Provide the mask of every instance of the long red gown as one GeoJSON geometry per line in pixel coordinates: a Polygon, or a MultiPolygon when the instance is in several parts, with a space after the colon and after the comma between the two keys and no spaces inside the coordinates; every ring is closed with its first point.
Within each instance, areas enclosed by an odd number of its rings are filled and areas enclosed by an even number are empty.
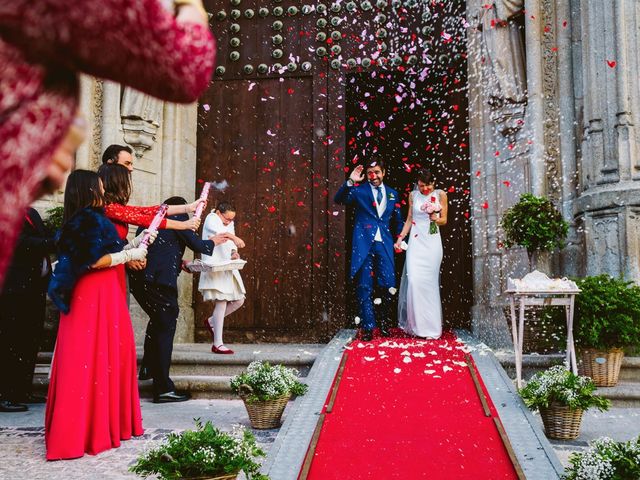
{"type": "Polygon", "coordinates": [[[50,460],[78,458],[86,453],[94,455],[105,450],[119,446],[121,441],[143,434],[142,421],[136,371],[136,355],[134,335],[126,302],[119,285],[119,272],[116,266],[87,273],[81,277],[74,290],[69,314],[61,314],[58,336],[53,362],[46,409],[45,424],[46,458],[50,460]]]}
{"type": "Polygon", "coordinates": [[[62,286],[69,285],[70,272],[85,272],[75,277],[68,305],[62,305],[57,339],[52,366],[45,417],[46,459],[51,460],[78,458],[86,453],[95,454],[120,445],[121,441],[143,433],[137,379],[135,339],[127,304],[120,285],[120,265],[96,270],[87,268],[106,253],[118,251],[122,245],[114,225],[98,209],[83,209],[64,226],[58,243],[60,263],[54,272],[50,288],[57,300],[62,286]]]}

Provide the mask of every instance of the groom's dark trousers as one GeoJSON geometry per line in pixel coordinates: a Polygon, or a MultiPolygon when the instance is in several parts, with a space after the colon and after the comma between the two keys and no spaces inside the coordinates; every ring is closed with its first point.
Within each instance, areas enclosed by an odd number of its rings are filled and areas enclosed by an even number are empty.
{"type": "Polygon", "coordinates": [[[374,300],[374,289],[377,285],[383,291],[380,293],[381,305],[381,320],[384,322],[388,320],[389,314],[389,309],[392,299],[389,289],[395,286],[395,269],[393,260],[389,258],[382,242],[374,241],[368,254],[365,258],[362,266],[356,273],[354,278],[356,286],[356,293],[362,317],[360,326],[365,330],[372,330],[376,325],[373,300],[374,300]]]}

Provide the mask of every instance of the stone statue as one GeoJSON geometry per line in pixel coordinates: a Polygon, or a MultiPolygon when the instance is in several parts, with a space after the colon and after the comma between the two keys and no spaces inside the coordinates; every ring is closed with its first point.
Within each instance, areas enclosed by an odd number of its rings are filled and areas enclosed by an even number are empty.
{"type": "Polygon", "coordinates": [[[155,140],[155,136],[162,120],[163,110],[163,102],[153,97],[141,93],[128,87],[124,87],[122,95],[120,109],[121,120],[124,133],[124,140],[135,149],[137,156],[140,157],[144,152],[152,147],[155,140]]]}
{"type": "Polygon", "coordinates": [[[480,28],[482,33],[484,61],[488,75],[487,90],[489,104],[492,110],[491,116],[502,134],[506,136],[511,135],[518,131],[523,123],[527,98],[525,52],[523,37],[523,28],[517,17],[521,16],[524,8],[524,0],[495,0],[490,8],[483,9],[480,28]]]}

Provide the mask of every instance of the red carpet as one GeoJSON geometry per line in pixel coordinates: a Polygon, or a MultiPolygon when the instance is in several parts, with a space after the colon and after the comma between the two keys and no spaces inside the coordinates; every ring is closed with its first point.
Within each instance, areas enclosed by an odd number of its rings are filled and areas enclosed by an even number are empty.
{"type": "MultiPolygon", "coordinates": [[[[365,343],[355,340],[347,350],[348,357],[332,411],[326,415],[308,477],[313,480],[404,479],[456,480],[461,479],[517,479],[516,473],[496,428],[493,418],[485,416],[464,356],[463,346],[452,333],[446,333],[442,339],[430,341],[404,338],[380,339],[365,343]]],[[[487,395],[493,416],[497,413],[487,395]]]]}

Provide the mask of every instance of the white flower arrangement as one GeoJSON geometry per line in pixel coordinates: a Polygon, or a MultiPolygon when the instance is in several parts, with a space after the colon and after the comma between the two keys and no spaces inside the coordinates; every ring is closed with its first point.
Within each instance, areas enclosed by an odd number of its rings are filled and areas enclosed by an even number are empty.
{"type": "Polygon", "coordinates": [[[587,451],[572,454],[570,458],[570,466],[566,469],[563,479],[568,480],[634,480],[640,478],[640,436],[634,440],[626,442],[617,442],[607,437],[602,437],[591,442],[587,451]]]}
{"type": "Polygon", "coordinates": [[[306,392],[308,387],[297,379],[296,370],[279,365],[271,365],[267,362],[255,361],[248,365],[247,371],[235,376],[231,380],[231,385],[232,391],[244,396],[250,402],[272,400],[287,395],[302,395],[306,392]]]}
{"type": "Polygon", "coordinates": [[[525,404],[531,409],[547,408],[554,403],[574,409],[586,410],[593,407],[603,411],[609,409],[610,401],[595,394],[596,387],[591,378],[574,374],[563,365],[557,365],[546,370],[535,374],[519,392],[525,404]]]}

